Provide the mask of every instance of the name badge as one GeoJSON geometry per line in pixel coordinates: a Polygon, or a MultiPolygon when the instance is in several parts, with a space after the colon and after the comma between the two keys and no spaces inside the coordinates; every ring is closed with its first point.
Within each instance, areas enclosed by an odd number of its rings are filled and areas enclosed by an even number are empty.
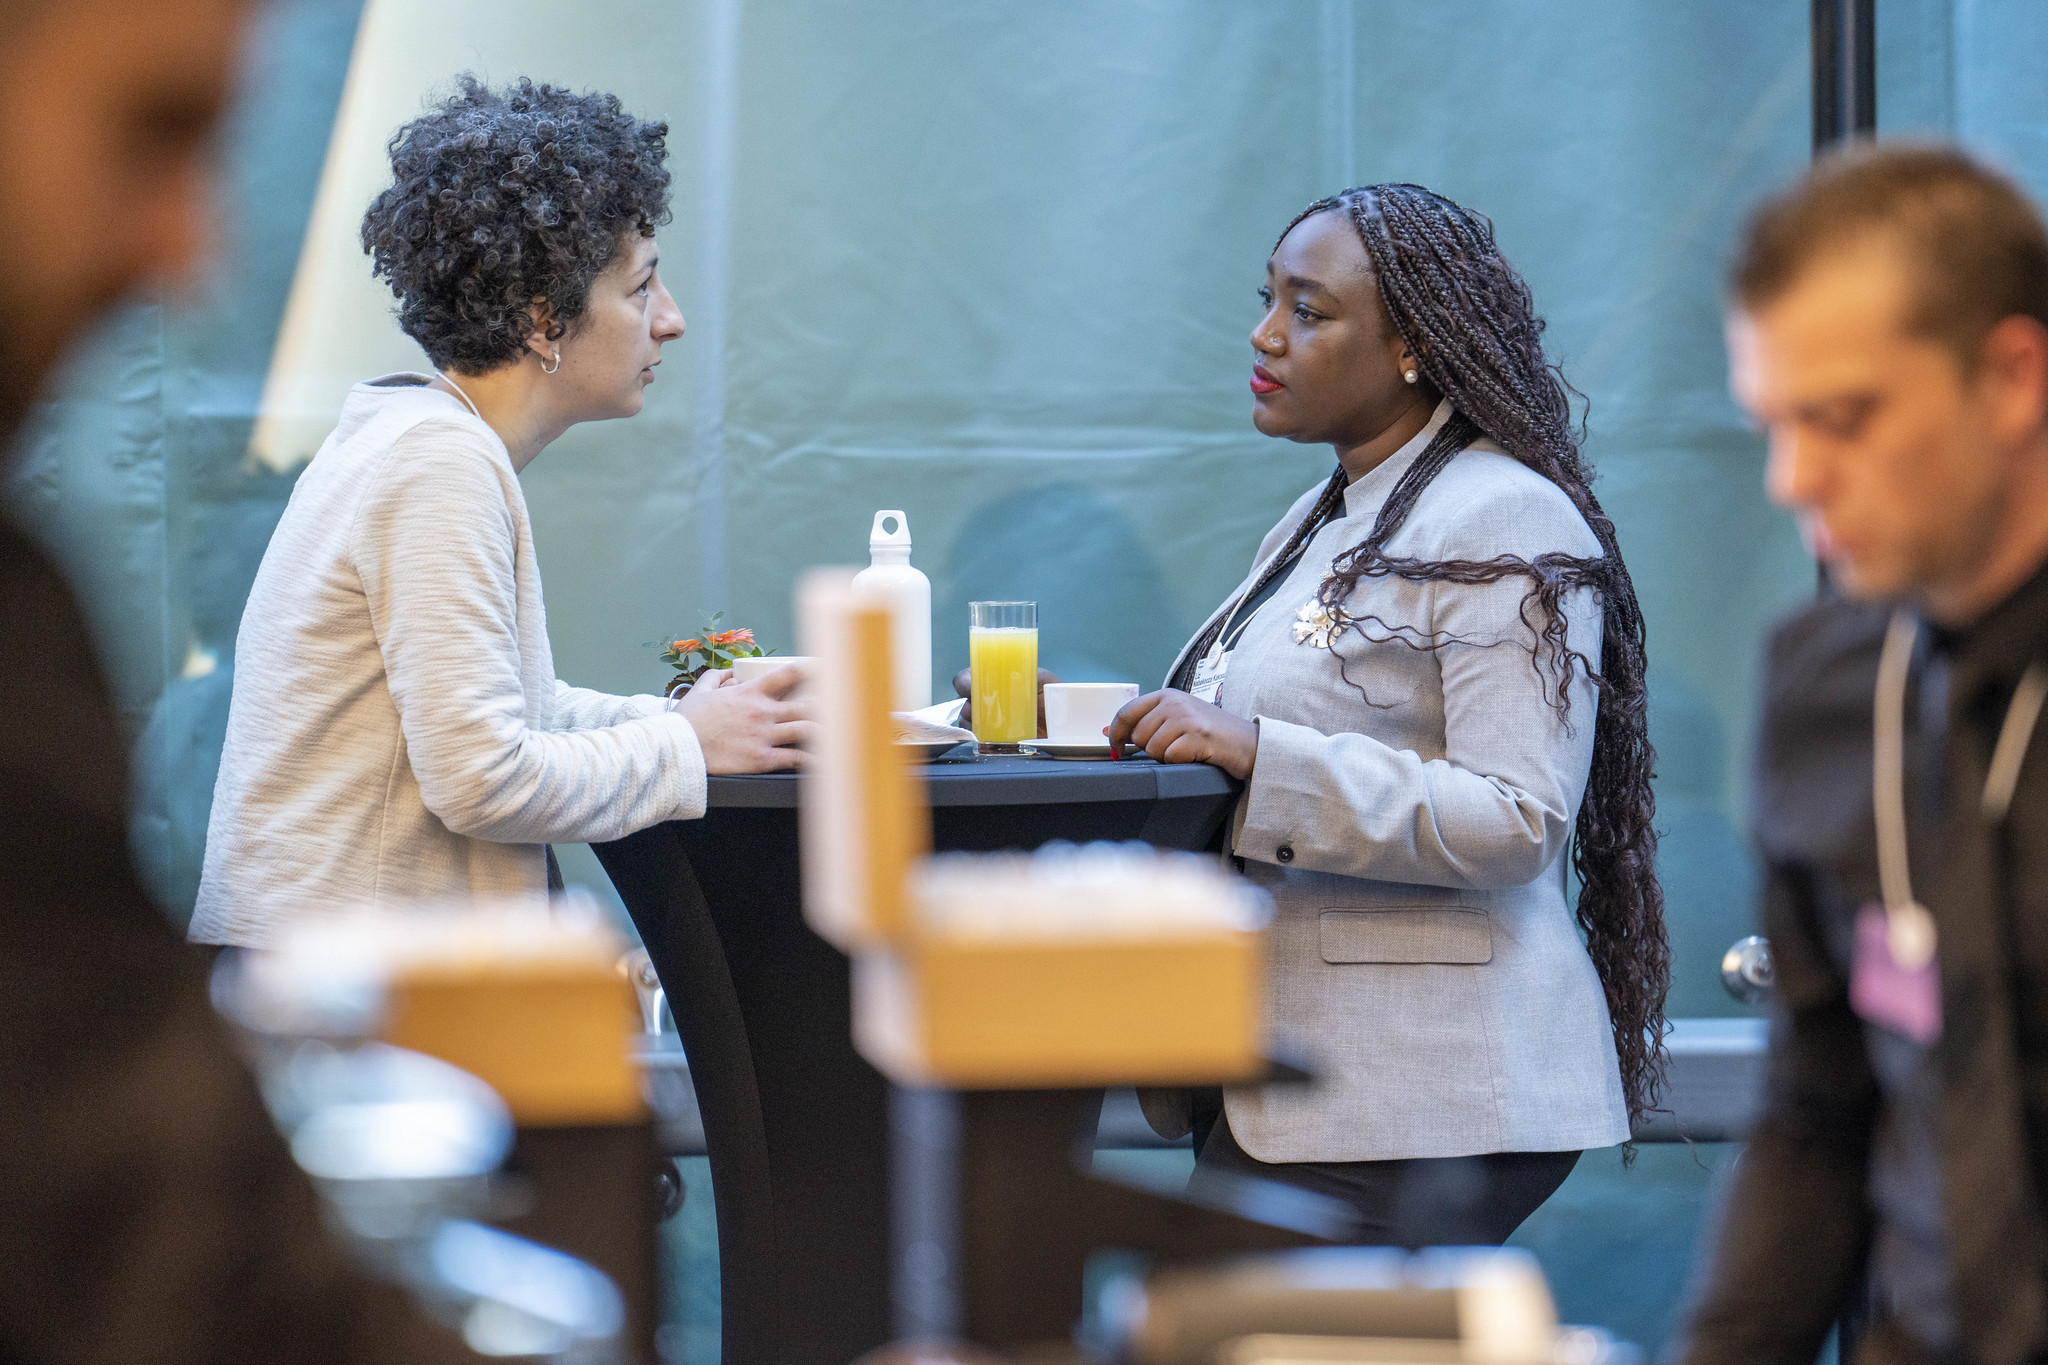
{"type": "Polygon", "coordinates": [[[1219,642],[1197,666],[1190,693],[1197,699],[1210,704],[1219,704],[1220,693],[1228,667],[1231,651],[1223,650],[1219,642]]]}
{"type": "Polygon", "coordinates": [[[1858,911],[1855,924],[1855,949],[1851,967],[1850,1002],[1855,1013],[1866,1021],[1897,1033],[1926,1048],[1938,1040],[1942,1032],[1942,1013],[1937,962],[1931,957],[1915,966],[1903,965],[1894,955],[1885,907],[1869,902],[1858,911]]]}

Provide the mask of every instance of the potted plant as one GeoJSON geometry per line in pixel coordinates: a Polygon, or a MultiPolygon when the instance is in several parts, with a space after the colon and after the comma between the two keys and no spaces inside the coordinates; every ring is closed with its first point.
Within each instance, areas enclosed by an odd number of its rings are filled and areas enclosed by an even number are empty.
{"type": "Polygon", "coordinates": [[[724,612],[710,616],[697,636],[670,640],[661,651],[660,658],[677,671],[664,693],[670,697],[682,696],[708,671],[729,670],[734,659],[744,657],[763,657],[774,653],[758,646],[751,628],[717,630],[724,612]]]}

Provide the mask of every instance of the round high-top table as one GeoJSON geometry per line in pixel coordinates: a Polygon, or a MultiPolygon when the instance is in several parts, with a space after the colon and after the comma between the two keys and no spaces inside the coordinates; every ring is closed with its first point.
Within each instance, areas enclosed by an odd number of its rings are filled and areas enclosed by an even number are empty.
{"type": "MultiPolygon", "coordinates": [[[[717,1208],[724,1365],[839,1365],[890,1338],[889,1086],[851,1046],[849,960],[811,931],[801,917],[795,776],[711,777],[706,818],[656,826],[594,849],[639,929],[675,1014],[702,1113],[717,1208]]],[[[1213,845],[1239,787],[1215,767],[1150,762],[1062,762],[1021,756],[940,760],[925,767],[936,850],[1030,849],[1054,840],[1140,840],[1164,848],[1201,849],[1213,845]]]]}

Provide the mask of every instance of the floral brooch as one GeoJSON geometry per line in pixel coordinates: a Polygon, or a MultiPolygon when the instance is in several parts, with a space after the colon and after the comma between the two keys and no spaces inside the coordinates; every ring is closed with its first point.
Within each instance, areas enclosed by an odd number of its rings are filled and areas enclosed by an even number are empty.
{"type": "Polygon", "coordinates": [[[1321,649],[1329,649],[1335,624],[1327,608],[1318,600],[1312,599],[1300,608],[1291,627],[1293,639],[1298,644],[1321,649]]]}

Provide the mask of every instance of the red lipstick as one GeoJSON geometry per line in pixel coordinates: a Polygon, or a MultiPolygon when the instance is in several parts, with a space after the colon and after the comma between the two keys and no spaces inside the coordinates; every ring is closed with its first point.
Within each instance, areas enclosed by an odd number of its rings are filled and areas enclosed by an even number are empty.
{"type": "Polygon", "coordinates": [[[1284,387],[1263,365],[1255,362],[1251,372],[1250,387],[1253,393],[1262,395],[1274,392],[1284,387]]]}

